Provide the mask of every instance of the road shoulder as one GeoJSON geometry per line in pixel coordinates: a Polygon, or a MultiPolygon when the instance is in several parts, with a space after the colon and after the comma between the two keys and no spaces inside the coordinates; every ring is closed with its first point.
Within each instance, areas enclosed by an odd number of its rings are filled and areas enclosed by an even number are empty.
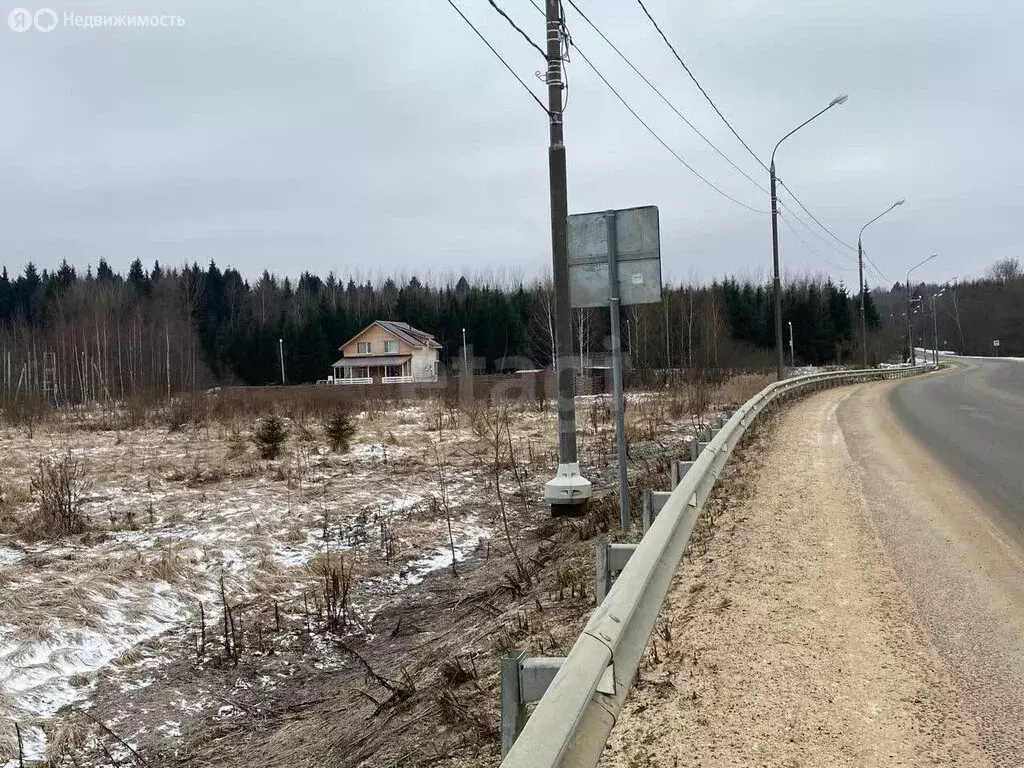
{"type": "Polygon", "coordinates": [[[694,546],[678,572],[637,684],[614,731],[604,766],[877,766],[992,765],[982,751],[976,723],[959,713],[958,692],[940,655],[930,646],[880,540],[864,498],[860,478],[836,418],[838,406],[860,387],[813,394],[785,411],[733,461],[726,489],[710,510],[714,534],[694,546]]]}

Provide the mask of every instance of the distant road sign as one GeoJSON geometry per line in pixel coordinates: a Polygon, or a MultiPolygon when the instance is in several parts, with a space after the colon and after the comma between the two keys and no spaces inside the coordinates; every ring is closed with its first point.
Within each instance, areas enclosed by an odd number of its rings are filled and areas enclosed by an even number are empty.
{"type": "Polygon", "coordinates": [[[1000,345],[1000,340],[996,339],[997,340],[993,340],[993,346],[995,347],[999,347],[1000,345]]]}

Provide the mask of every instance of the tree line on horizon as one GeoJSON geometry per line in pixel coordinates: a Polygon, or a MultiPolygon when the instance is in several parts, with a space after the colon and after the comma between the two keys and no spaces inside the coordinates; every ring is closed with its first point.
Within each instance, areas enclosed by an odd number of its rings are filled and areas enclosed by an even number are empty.
{"type": "MultiPolygon", "coordinates": [[[[459,278],[434,285],[415,278],[368,281],[303,273],[296,282],[264,272],[258,280],[247,281],[238,270],[215,265],[146,268],[136,259],[124,276],[102,261],[82,274],[65,262],[57,269],[40,271],[31,262],[12,280],[5,267],[0,275],[0,390],[6,399],[39,393],[66,402],[117,400],[136,396],[152,398],[219,385],[280,383],[279,340],[283,343],[287,383],[311,383],[326,377],[343,343],[376,319],[401,320],[434,335],[443,346],[442,364],[459,365],[464,330],[479,371],[492,372],[551,365],[554,354],[554,297],[550,282],[459,278]]],[[[770,285],[731,278],[702,285],[665,285],[661,303],[623,307],[623,346],[634,369],[772,369],[774,357],[773,295],[770,285]]],[[[991,338],[1002,337],[1002,354],[1024,354],[1024,276],[1003,264],[1003,272],[960,284],[937,301],[936,318],[941,340],[970,355],[991,352],[991,338]]],[[[784,284],[782,300],[788,362],[788,322],[793,324],[797,366],[859,362],[859,294],[825,277],[804,277],[784,284]]],[[[872,364],[906,356],[906,288],[898,285],[887,291],[868,291],[865,296],[869,357],[872,364]]],[[[603,364],[608,338],[608,312],[603,309],[572,310],[573,353],[582,365],[603,364]]],[[[930,300],[912,304],[916,342],[922,329],[930,330],[930,300]]],[[[930,296],[934,287],[920,284],[910,293],[930,296]]]]}

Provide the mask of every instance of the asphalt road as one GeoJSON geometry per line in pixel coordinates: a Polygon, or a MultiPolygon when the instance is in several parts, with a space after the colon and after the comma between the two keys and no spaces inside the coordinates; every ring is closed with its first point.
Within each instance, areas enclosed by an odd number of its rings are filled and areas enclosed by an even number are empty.
{"type": "MultiPolygon", "coordinates": [[[[936,652],[950,676],[943,710],[952,706],[973,723],[974,740],[994,768],[1024,768],[1024,427],[1024,362],[1008,360],[958,359],[953,368],[896,383],[856,387],[837,409],[837,422],[859,478],[862,499],[913,614],[922,652],[936,652]]],[[[939,761],[941,765],[980,764],[960,761],[939,761]]]]}
{"type": "Polygon", "coordinates": [[[911,379],[891,392],[889,399],[892,412],[910,435],[953,474],[990,502],[1007,533],[1024,543],[1024,362],[1002,359],[952,358],[955,370],[919,379],[911,379]]]}

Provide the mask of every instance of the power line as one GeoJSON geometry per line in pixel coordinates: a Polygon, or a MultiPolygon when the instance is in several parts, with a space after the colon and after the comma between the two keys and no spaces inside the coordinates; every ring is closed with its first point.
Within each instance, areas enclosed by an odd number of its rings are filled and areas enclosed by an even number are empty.
{"type": "MultiPolygon", "coordinates": [[[[698,171],[669,146],[633,108],[618,91],[610,83],[590,60],[580,49],[576,43],[572,41],[571,45],[584,61],[594,72],[604,84],[618,99],[623,105],[642,126],[678,161],[694,175],[717,193],[734,203],[746,209],[759,214],[764,214],[769,212],[756,209],[744,203],[725,192],[709,180],[698,171]]],[[[528,0],[538,12],[543,13],[543,11],[537,4],[535,0],[528,0]]],[[[660,94],[654,86],[649,83],[646,78],[640,75],[654,90],[660,94]]],[[[569,0],[574,9],[582,14],[573,2],[569,0]]],[[[682,116],[679,112],[672,107],[681,118],[682,116]]],[[[670,102],[662,96],[670,106],[672,106],[670,102]]],[[[640,74],[638,70],[633,66],[634,71],[640,74]]],[[[611,43],[605,38],[606,42],[611,43]]],[[[685,118],[682,119],[688,123],[685,118]]]]}
{"type": "MultiPolygon", "coordinates": [[[[745,172],[690,122],[672,103],[597,26],[576,4],[573,0],[569,0],[570,5],[645,83],[668,105],[670,109],[731,166],[764,193],[769,194],[767,190],[745,172]]],[[[738,139],[764,169],[768,170],[760,160],[745,143],[717,107],[678,54],[641,2],[641,6],[676,57],[715,110],[738,139]]],[[[818,235],[803,219],[784,202],[780,200],[779,205],[790,212],[794,218],[813,234],[818,235]]],[[[804,206],[780,179],[780,184],[786,189],[797,203],[804,206]]],[[[533,0],[529,0],[537,10],[543,13],[533,0]]],[[[828,231],[820,222],[815,219],[819,226],[828,231]]],[[[832,245],[820,237],[827,245],[832,245]]],[[[814,219],[813,215],[806,211],[814,219]]]]}
{"type": "Polygon", "coordinates": [[[734,162],[696,127],[691,121],[686,118],[664,94],[661,90],[656,87],[633,63],[572,0],[568,0],[570,5],[594,30],[604,41],[661,99],[670,109],[725,161],[764,193],[769,194],[768,190],[761,185],[734,162]]]}
{"type": "Polygon", "coordinates": [[[700,173],[677,153],[654,131],[600,72],[592,62],[577,47],[576,51],[580,56],[626,108],[651,135],[685,167],[694,175],[717,193],[734,203],[748,210],[758,214],[764,214],[769,213],[750,206],[733,197],[719,188],[700,173]]]}
{"type": "Polygon", "coordinates": [[[540,46],[536,44],[530,36],[512,20],[512,18],[493,0],[487,0],[493,9],[507,21],[509,25],[519,33],[526,41],[530,45],[547,61],[547,54],[540,46]]]}
{"type": "Polygon", "coordinates": [[[448,3],[484,43],[541,108],[546,114],[550,114],[547,108],[536,95],[487,39],[472,23],[452,0],[447,0],[448,3]]]}
{"type": "Polygon", "coordinates": [[[878,277],[883,280],[886,284],[891,285],[892,283],[886,274],[879,269],[869,257],[866,251],[864,251],[863,254],[867,262],[872,268],[878,277]]]}
{"type": "Polygon", "coordinates": [[[787,217],[780,215],[780,218],[787,228],[791,231],[794,236],[799,241],[819,260],[835,269],[842,271],[850,271],[851,268],[843,267],[828,259],[816,250],[802,238],[794,227],[789,222],[787,217]]]}
{"type": "MultiPolygon", "coordinates": [[[[719,117],[740,143],[762,168],[768,171],[769,169],[743,139],[724,115],[684,61],[644,4],[642,0],[637,0],[638,4],[679,63],[683,68],[719,117]]],[[[783,181],[779,180],[779,184],[783,187],[806,214],[823,230],[838,243],[851,250],[857,249],[842,240],[812,214],[797,196],[783,181]]]]}
{"type": "Polygon", "coordinates": [[[767,171],[768,169],[760,159],[741,137],[728,120],[722,113],[681,57],[641,0],[637,0],[638,4],[677,60],[714,110],[736,138],[753,158],[767,171]]]}
{"type": "Polygon", "coordinates": [[[780,180],[778,184],[788,191],[791,197],[815,223],[839,244],[852,251],[856,251],[856,247],[849,244],[842,240],[816,218],[806,207],[802,202],[785,183],[780,180]]]}

